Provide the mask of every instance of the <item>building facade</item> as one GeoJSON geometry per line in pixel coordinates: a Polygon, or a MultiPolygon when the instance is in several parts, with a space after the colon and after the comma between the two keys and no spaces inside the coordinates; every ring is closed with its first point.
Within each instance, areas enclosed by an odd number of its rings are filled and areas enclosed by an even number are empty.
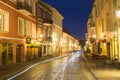
{"type": "MultiPolygon", "coordinates": [[[[101,55],[104,55],[108,57],[112,60],[114,59],[118,59],[119,62],[120,60],[120,46],[119,46],[120,44],[119,39],[120,35],[118,34],[120,33],[119,26],[120,28],[119,20],[119,16],[118,18],[116,12],[119,11],[120,1],[118,0],[95,0],[93,4],[93,7],[91,13],[92,19],[95,23],[95,29],[96,35],[95,44],[97,44],[98,48],[97,53],[101,55]]],[[[90,23],[91,16],[90,18],[89,16],[88,23],[92,24],[92,20],[90,23]]],[[[89,36],[90,34],[88,30],[89,36]]],[[[91,27],[87,28],[90,29],[90,28],[91,27]]]]}
{"type": "Polygon", "coordinates": [[[64,36],[63,31],[62,25],[63,17],[56,9],[48,4],[43,2],[40,0],[0,0],[0,66],[22,62],[38,59],[40,57],[53,56],[57,56],[61,55],[63,51],[64,51],[64,54],[75,49],[77,49],[78,43],[76,38],[70,37],[70,34],[67,34],[68,38],[69,39],[67,39],[69,43],[65,44],[67,45],[66,47],[67,51],[65,51],[63,49],[63,40],[62,40],[64,36]],[[73,48],[73,46],[76,46],[76,48],[75,47],[73,48]]]}
{"type": "Polygon", "coordinates": [[[41,24],[38,24],[41,26],[39,27],[38,28],[39,32],[38,30],[38,35],[41,39],[40,38],[41,47],[39,49],[39,53],[41,57],[44,56],[52,55],[52,28],[53,24],[52,15],[52,11],[50,7],[48,6],[49,5],[41,1],[39,1],[38,6],[38,11],[37,15],[38,17],[36,18],[39,18],[39,22],[37,22],[41,24]]]}
{"type": "Polygon", "coordinates": [[[35,32],[32,36],[32,28],[35,28],[36,23],[36,19],[34,18],[35,14],[35,9],[32,7],[35,7],[35,1],[31,2],[28,1],[28,2],[16,0],[1,0],[0,3],[0,57],[1,55],[0,60],[0,65],[2,65],[14,63],[19,62],[26,61],[26,57],[28,54],[26,52],[27,48],[26,39],[28,37],[32,37],[34,38],[36,33],[35,32]]]}
{"type": "Polygon", "coordinates": [[[62,54],[61,49],[62,51],[62,47],[61,44],[60,46],[62,37],[62,33],[63,27],[62,29],[63,25],[63,21],[64,17],[53,7],[51,7],[52,11],[52,15],[53,25],[52,38],[53,42],[52,40],[52,51],[53,55],[61,55],[62,54]]]}
{"type": "Polygon", "coordinates": [[[73,35],[70,33],[69,32],[67,29],[63,28],[62,43],[61,41],[62,49],[62,55],[66,55],[64,54],[69,53],[79,50],[80,50],[80,47],[78,39],[73,35]]]}

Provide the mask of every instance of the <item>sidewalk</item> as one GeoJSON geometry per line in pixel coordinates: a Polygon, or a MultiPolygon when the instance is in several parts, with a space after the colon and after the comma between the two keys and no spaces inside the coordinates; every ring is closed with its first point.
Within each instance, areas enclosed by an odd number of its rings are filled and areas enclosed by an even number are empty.
{"type": "Polygon", "coordinates": [[[95,75],[96,78],[98,78],[98,80],[120,80],[120,69],[98,69],[97,70],[96,65],[94,60],[87,60],[86,62],[87,66],[91,72],[95,75]]]}
{"type": "Polygon", "coordinates": [[[25,62],[13,64],[4,66],[5,67],[0,66],[0,80],[5,80],[9,77],[15,74],[17,74],[17,73],[22,71],[34,64],[38,62],[43,61],[51,58],[43,57],[45,58],[43,58],[37,59],[39,60],[25,62]]]}

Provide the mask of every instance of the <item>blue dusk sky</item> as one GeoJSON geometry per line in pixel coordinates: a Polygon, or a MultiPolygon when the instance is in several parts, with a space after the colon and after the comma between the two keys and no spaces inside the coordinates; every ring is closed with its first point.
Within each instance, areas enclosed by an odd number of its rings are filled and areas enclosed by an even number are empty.
{"type": "Polygon", "coordinates": [[[92,8],[93,0],[41,0],[51,5],[59,11],[60,13],[64,18],[63,23],[63,27],[65,27],[68,31],[74,35],[79,39],[83,39],[85,38],[85,34],[87,31],[87,21],[92,8]]]}

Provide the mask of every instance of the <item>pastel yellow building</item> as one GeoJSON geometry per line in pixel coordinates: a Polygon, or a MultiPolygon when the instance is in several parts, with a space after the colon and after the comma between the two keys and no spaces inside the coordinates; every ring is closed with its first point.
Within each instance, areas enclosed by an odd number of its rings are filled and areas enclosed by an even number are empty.
{"type": "Polygon", "coordinates": [[[66,30],[68,29],[63,28],[63,32],[62,41],[61,46],[62,44],[62,55],[67,54],[71,52],[73,52],[81,49],[80,48],[80,47],[78,39],[70,33],[68,33],[70,32],[66,30]]]}
{"type": "Polygon", "coordinates": [[[53,39],[52,44],[52,51],[53,55],[58,55],[56,56],[61,55],[61,51],[62,47],[61,45],[62,33],[63,27],[62,29],[63,25],[63,21],[64,17],[53,7],[51,7],[52,11],[52,18],[53,22],[52,35],[52,41],[53,39]]]}
{"type": "MultiPolygon", "coordinates": [[[[97,53],[101,55],[104,55],[108,57],[113,60],[113,59],[117,58],[120,62],[120,43],[119,41],[120,37],[119,32],[120,34],[120,24],[119,19],[120,21],[119,17],[117,17],[116,11],[120,10],[119,9],[120,4],[120,0],[95,0],[93,4],[93,7],[89,17],[88,22],[89,23],[92,24],[92,21],[89,20],[91,19],[95,22],[95,26],[96,38],[95,43],[98,47],[97,53]]],[[[91,26],[90,28],[88,23],[88,32],[88,33],[90,37],[89,38],[90,40],[91,36],[91,31],[90,33],[91,26]]]]}

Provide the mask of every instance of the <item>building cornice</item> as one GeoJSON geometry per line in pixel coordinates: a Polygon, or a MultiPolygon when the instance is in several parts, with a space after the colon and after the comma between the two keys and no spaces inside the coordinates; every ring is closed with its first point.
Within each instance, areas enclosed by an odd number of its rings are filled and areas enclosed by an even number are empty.
{"type": "Polygon", "coordinates": [[[64,17],[53,7],[51,7],[52,11],[62,19],[64,19],[64,17]]]}
{"type": "Polygon", "coordinates": [[[19,13],[29,18],[30,19],[34,20],[35,21],[37,20],[33,18],[32,18],[29,16],[25,15],[21,13],[16,9],[5,3],[1,1],[0,2],[1,3],[6,6],[10,8],[19,13]]]}
{"type": "Polygon", "coordinates": [[[54,23],[53,24],[53,25],[62,30],[63,28],[59,26],[54,23]]]}

